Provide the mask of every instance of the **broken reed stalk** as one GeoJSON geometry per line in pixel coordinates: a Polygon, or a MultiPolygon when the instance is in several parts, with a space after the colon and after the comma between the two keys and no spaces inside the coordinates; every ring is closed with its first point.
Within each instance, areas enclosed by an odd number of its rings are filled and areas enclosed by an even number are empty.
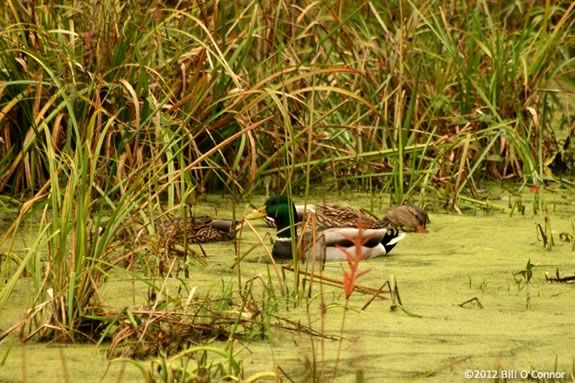
{"type": "Polygon", "coordinates": [[[546,272],[545,275],[546,281],[554,283],[554,282],[561,283],[575,283],[575,275],[571,276],[562,277],[560,274],[559,269],[556,269],[555,277],[550,277],[546,272]]]}
{"type": "Polygon", "coordinates": [[[468,304],[474,302],[476,303],[479,308],[484,309],[484,307],[479,300],[478,297],[474,297],[472,298],[467,300],[457,305],[460,307],[463,307],[468,304]]]}
{"type": "MultiPolygon", "coordinates": [[[[314,274],[300,270],[300,274],[307,278],[311,281],[312,279],[318,281],[322,284],[326,284],[332,286],[344,288],[344,282],[338,279],[326,277],[326,276],[314,274]]],[[[353,291],[357,291],[357,292],[362,294],[369,295],[385,300],[390,298],[382,293],[386,292],[382,288],[376,289],[359,285],[355,285],[353,291]]],[[[282,267],[285,270],[293,272],[294,270],[288,265],[282,267]]]]}

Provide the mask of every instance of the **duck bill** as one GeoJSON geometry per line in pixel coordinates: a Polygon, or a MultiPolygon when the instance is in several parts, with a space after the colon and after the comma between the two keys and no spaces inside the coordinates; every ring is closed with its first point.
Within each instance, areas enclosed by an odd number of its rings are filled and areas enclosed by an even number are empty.
{"type": "Polygon", "coordinates": [[[262,218],[266,217],[266,211],[265,207],[264,207],[257,209],[253,210],[244,217],[246,220],[250,220],[262,218]]]}

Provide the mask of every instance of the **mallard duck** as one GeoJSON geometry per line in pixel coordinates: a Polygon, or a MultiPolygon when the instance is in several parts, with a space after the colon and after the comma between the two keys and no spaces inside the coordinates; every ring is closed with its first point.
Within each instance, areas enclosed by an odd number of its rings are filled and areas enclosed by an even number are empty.
{"type": "MultiPolygon", "coordinates": [[[[424,209],[414,205],[404,205],[392,208],[385,215],[383,219],[378,219],[365,211],[346,206],[342,206],[334,204],[313,204],[311,205],[295,205],[295,209],[298,222],[305,222],[306,212],[314,212],[316,219],[316,225],[321,229],[335,227],[355,227],[361,222],[364,227],[372,229],[386,228],[390,226],[406,232],[426,232],[426,226],[430,221],[427,213],[424,209]]],[[[275,221],[271,216],[265,216],[266,222],[270,227],[275,227],[275,221]]],[[[265,211],[265,207],[260,209],[260,213],[265,211]]]]}
{"type": "Polygon", "coordinates": [[[426,231],[426,226],[430,221],[427,213],[423,208],[409,204],[392,208],[387,212],[382,220],[377,223],[386,226],[391,226],[407,232],[419,232],[421,233],[426,231]]]}
{"type": "Polygon", "coordinates": [[[317,224],[318,226],[323,228],[342,227],[357,227],[360,223],[367,228],[382,228],[388,225],[381,225],[376,218],[361,210],[346,206],[342,206],[334,204],[319,204],[317,205],[310,205],[309,210],[315,213],[317,224]]]}
{"type": "MultiPolygon", "coordinates": [[[[312,212],[315,214],[316,224],[321,229],[336,227],[356,227],[360,221],[365,228],[382,228],[387,226],[365,211],[346,206],[334,204],[311,204],[309,205],[295,205],[295,218],[297,222],[304,222],[306,218],[307,213],[312,212]]],[[[276,227],[275,219],[266,214],[265,219],[269,227],[276,227]]],[[[266,211],[265,207],[255,211],[255,215],[260,216],[266,211]]]]}
{"type": "MultiPolygon", "coordinates": [[[[330,204],[325,204],[321,205],[312,205],[310,209],[316,214],[316,219],[319,226],[327,228],[334,227],[357,226],[358,222],[363,222],[366,228],[375,229],[391,227],[407,232],[426,232],[426,224],[430,222],[428,214],[423,208],[410,204],[394,207],[387,211],[383,219],[379,219],[361,210],[348,207],[330,204]]],[[[302,216],[297,205],[298,218],[302,216]]]]}
{"type": "MultiPolygon", "coordinates": [[[[309,258],[315,254],[316,259],[331,261],[346,261],[348,254],[356,253],[355,241],[359,240],[363,243],[360,249],[362,258],[370,258],[382,255],[388,254],[405,235],[393,227],[375,228],[369,228],[368,223],[361,223],[363,218],[354,217],[350,215],[347,219],[350,226],[344,227],[328,227],[337,223],[333,220],[329,220],[322,223],[317,218],[320,229],[315,234],[316,241],[312,241],[312,233],[308,231],[302,234],[302,257],[309,258]],[[366,228],[359,228],[360,225],[366,228]]],[[[272,196],[265,202],[265,210],[252,214],[245,218],[256,218],[265,215],[273,219],[277,228],[277,238],[273,245],[272,256],[276,259],[292,259],[292,244],[297,242],[297,233],[295,229],[291,230],[290,219],[291,214],[294,223],[300,221],[296,207],[286,196],[272,196]],[[292,231],[296,237],[296,241],[292,241],[291,235],[292,231]]],[[[347,221],[342,219],[338,224],[347,221]]]]}
{"type": "Polygon", "coordinates": [[[213,219],[208,216],[201,216],[199,217],[190,217],[186,219],[169,217],[156,224],[156,228],[159,239],[159,244],[163,247],[171,248],[175,244],[182,244],[185,242],[189,244],[207,243],[208,242],[232,240],[240,224],[231,220],[213,219]]]}

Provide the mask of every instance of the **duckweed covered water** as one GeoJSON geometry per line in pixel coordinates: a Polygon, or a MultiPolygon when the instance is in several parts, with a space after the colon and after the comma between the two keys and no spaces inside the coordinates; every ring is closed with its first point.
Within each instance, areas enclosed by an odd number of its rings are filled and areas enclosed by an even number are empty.
{"type": "MultiPolygon", "coordinates": [[[[545,273],[554,276],[557,268],[562,275],[575,275],[575,255],[571,244],[559,240],[559,232],[571,232],[575,209],[575,200],[568,194],[545,195],[556,244],[551,251],[545,250],[537,235],[536,224],[543,224],[544,215],[533,215],[527,203],[527,214],[509,217],[507,195],[496,201],[489,213],[470,211],[461,216],[432,211],[429,232],[425,234],[411,234],[388,256],[367,261],[360,267],[371,270],[357,282],[361,285],[377,289],[393,275],[397,281],[403,305],[411,312],[422,317],[410,316],[400,310],[390,312],[390,301],[375,300],[362,312],[361,307],[369,300],[370,296],[354,293],[350,301],[344,327],[344,338],[337,371],[337,382],[353,382],[360,376],[367,382],[436,381],[464,381],[465,370],[487,371],[492,381],[495,374],[510,370],[520,374],[526,370],[565,372],[566,381],[571,381],[575,365],[575,285],[546,282],[545,273]],[[532,277],[528,284],[520,273],[529,261],[534,265],[532,277]],[[461,303],[473,298],[478,299],[461,307],[461,303]]],[[[0,360],[7,355],[4,365],[0,367],[0,382],[32,381],[53,382],[143,381],[142,376],[133,366],[106,362],[104,346],[29,343],[23,346],[13,337],[0,346],[0,360]]],[[[309,365],[325,366],[327,377],[331,376],[340,342],[275,330],[269,340],[237,344],[236,348],[247,375],[279,366],[295,381],[301,381],[309,372],[309,365]]],[[[188,285],[198,286],[198,294],[208,291],[220,292],[222,283],[237,284],[234,249],[230,242],[204,245],[208,257],[206,266],[194,265],[188,285]]],[[[143,304],[146,287],[122,275],[113,275],[102,292],[103,301],[119,307],[143,304]]],[[[305,303],[296,308],[288,304],[281,304],[278,315],[321,330],[320,309],[320,288],[315,284],[307,315],[305,303]]],[[[324,287],[323,296],[327,309],[324,324],[324,334],[337,336],[340,330],[345,299],[337,288],[324,287]]],[[[21,279],[7,309],[0,315],[0,329],[5,329],[19,319],[31,299],[29,281],[21,279]]],[[[257,275],[267,278],[269,264],[263,248],[257,247],[241,263],[243,281],[257,275]]],[[[208,200],[197,208],[197,214],[213,214],[216,206],[220,217],[232,216],[230,211],[222,208],[220,196],[208,196],[208,200]]],[[[255,235],[245,230],[240,250],[246,251],[258,242],[255,235]]],[[[341,266],[335,263],[326,265],[323,275],[341,279],[341,266]]],[[[353,195],[353,206],[370,208],[370,200],[363,195],[353,195]]],[[[259,223],[254,223],[267,244],[274,231],[259,223]]],[[[325,200],[348,202],[335,194],[325,200]]],[[[255,204],[263,203],[263,197],[252,199],[255,204]]],[[[375,213],[382,214],[377,200],[375,213]]]]}

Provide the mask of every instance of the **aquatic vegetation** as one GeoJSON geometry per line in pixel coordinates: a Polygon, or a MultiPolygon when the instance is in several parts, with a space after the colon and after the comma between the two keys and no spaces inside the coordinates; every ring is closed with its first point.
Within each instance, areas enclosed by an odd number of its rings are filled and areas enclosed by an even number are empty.
{"type": "Polygon", "coordinates": [[[334,381],[337,372],[337,368],[340,358],[341,350],[343,343],[343,338],[346,315],[349,303],[349,299],[354,291],[357,279],[369,272],[368,270],[359,271],[359,264],[366,258],[362,250],[363,245],[370,238],[364,238],[364,229],[360,223],[358,236],[348,239],[353,242],[353,249],[342,249],[346,256],[347,271],[342,265],[343,287],[345,298],[345,305],[343,309],[342,319],[340,331],[340,338],[337,355],[333,372],[333,377],[334,381]]]}
{"type": "Polygon", "coordinates": [[[513,275],[516,281],[519,285],[522,282],[526,284],[530,282],[533,275],[533,271],[534,265],[530,263],[532,261],[528,260],[525,270],[523,270],[513,273],[513,275]],[[517,276],[521,277],[522,278],[517,278],[517,276]]]}
{"type": "Polygon", "coordinates": [[[264,292],[263,297],[254,298],[253,283],[247,283],[244,291],[236,292],[222,282],[221,292],[198,296],[197,288],[188,289],[187,294],[167,294],[166,289],[167,278],[160,286],[151,286],[148,295],[149,300],[143,308],[126,308],[120,311],[108,310],[99,314],[99,319],[110,324],[102,332],[101,339],[111,338],[107,357],[125,357],[141,359],[158,355],[175,355],[189,348],[220,341],[232,342],[237,339],[248,340],[264,340],[273,327],[280,327],[286,330],[298,331],[297,327],[290,327],[289,322],[277,315],[277,304],[264,292]]]}
{"type": "MultiPolygon", "coordinates": [[[[357,304],[367,310],[388,299],[412,318],[403,307],[394,271],[391,276],[360,271],[353,245],[339,252],[348,267],[338,276],[326,264],[278,266],[268,250],[268,238],[247,222],[238,233],[226,232],[233,241],[221,247],[199,244],[189,231],[203,214],[218,217],[223,200],[206,207],[208,193],[224,194],[229,222],[239,222],[245,200],[264,190],[309,199],[314,190],[369,191],[371,210],[416,201],[459,213],[490,211],[493,198],[485,182],[511,180],[515,201],[510,208],[513,219],[530,219],[528,236],[533,240],[533,224],[546,252],[539,243],[516,254],[524,265],[524,254],[553,257],[554,265],[567,262],[562,250],[575,247],[572,216],[570,244],[554,241],[548,192],[556,187],[573,190],[575,128],[572,119],[574,2],[565,0],[550,2],[452,2],[410,0],[391,2],[275,2],[135,0],[61,3],[7,0],[0,10],[0,189],[0,205],[18,208],[13,218],[0,217],[0,312],[6,312],[15,293],[27,292],[20,321],[2,324],[0,343],[7,340],[63,342],[105,343],[112,353],[153,358],[151,364],[133,362],[152,381],[179,381],[226,378],[249,381],[271,376],[296,376],[279,371],[246,374],[234,349],[237,339],[254,342],[275,332],[302,335],[313,348],[320,339],[322,351],[311,351],[309,381],[327,380],[326,343],[336,331],[325,324],[328,310],[357,304]],[[191,281],[201,283],[201,269],[212,266],[211,275],[234,281],[219,290],[203,285],[207,292],[198,299],[191,281]],[[287,317],[305,306],[307,326],[287,317]],[[28,219],[34,238],[17,243],[28,219]],[[106,296],[106,288],[123,278],[118,296],[106,296]],[[132,284],[132,302],[119,304],[132,284]],[[184,337],[196,337],[200,344],[188,343],[184,337]],[[135,293],[138,283],[147,289],[135,293]],[[213,347],[212,339],[226,344],[213,347]],[[357,295],[369,300],[358,304],[357,295]]],[[[418,235],[438,250],[417,259],[418,249],[411,246],[401,270],[423,268],[439,275],[464,257],[467,263],[450,276],[474,275],[486,309],[473,312],[488,319],[491,290],[506,291],[499,280],[479,271],[509,257],[495,252],[488,240],[467,248],[418,235]]],[[[419,302],[429,324],[457,331],[438,311],[451,304],[464,316],[456,304],[467,297],[425,305],[430,286],[421,286],[422,277],[401,274],[402,292],[419,302]]],[[[528,313],[544,316],[529,305],[538,298],[531,287],[541,282],[527,263],[525,271],[514,276],[520,292],[526,286],[528,313]]],[[[338,346],[341,351],[345,326],[355,326],[354,311],[344,309],[338,346]]],[[[391,256],[385,265],[369,266],[385,273],[400,262],[391,256]]],[[[505,265],[505,284],[517,261],[505,265]]],[[[311,217],[303,223],[315,230],[320,223],[311,217]]],[[[2,363],[11,363],[8,350],[0,356],[2,363]]],[[[356,379],[371,372],[362,365],[356,379]]],[[[553,216],[553,228],[564,223],[553,216]]],[[[289,249],[296,251],[295,235],[289,249]]]]}
{"type": "Polygon", "coordinates": [[[537,232],[537,239],[542,241],[545,249],[549,251],[551,250],[555,244],[553,233],[551,226],[550,218],[547,210],[544,219],[544,228],[539,222],[536,226],[537,232]]]}
{"type": "Polygon", "coordinates": [[[214,347],[201,346],[203,347],[191,347],[175,355],[169,357],[166,355],[162,354],[155,358],[149,363],[138,362],[130,359],[117,359],[116,362],[126,361],[137,366],[146,382],[163,382],[167,383],[188,382],[208,382],[214,379],[232,380],[246,382],[255,382],[263,379],[276,377],[275,371],[267,371],[259,372],[248,377],[244,377],[242,371],[240,362],[231,354],[214,347]],[[218,356],[219,360],[216,359],[210,355],[218,356]]]}
{"type": "Polygon", "coordinates": [[[510,211],[509,216],[512,217],[516,209],[518,211],[517,212],[523,216],[525,215],[525,212],[526,208],[522,201],[521,197],[512,202],[512,200],[510,197],[509,201],[509,205],[510,211]]]}
{"type": "Polygon", "coordinates": [[[517,285],[518,292],[525,289],[526,298],[525,307],[526,309],[530,309],[531,301],[531,294],[529,286],[533,276],[533,270],[536,266],[531,263],[531,260],[529,259],[525,268],[526,269],[513,273],[513,277],[517,285]]]}
{"type": "Polygon", "coordinates": [[[515,178],[540,189],[551,176],[573,173],[569,160],[573,131],[569,128],[570,48],[573,26],[573,4],[567,0],[551,3],[459,3],[447,8],[440,2],[404,1],[388,4],[312,3],[293,8],[272,3],[239,5],[235,2],[176,3],[160,1],[142,6],[139,0],[120,3],[109,1],[65,7],[31,2],[2,9],[1,66],[0,193],[32,193],[50,182],[48,148],[71,159],[82,141],[92,150],[99,139],[103,149],[95,158],[100,173],[92,181],[103,191],[118,183],[114,196],[125,192],[136,173],[151,182],[149,190],[160,192],[172,205],[184,196],[199,197],[209,189],[245,194],[268,185],[280,193],[285,187],[307,190],[317,182],[340,188],[346,185],[389,191],[397,202],[431,191],[455,208],[461,195],[479,198],[482,180],[515,178]]]}

